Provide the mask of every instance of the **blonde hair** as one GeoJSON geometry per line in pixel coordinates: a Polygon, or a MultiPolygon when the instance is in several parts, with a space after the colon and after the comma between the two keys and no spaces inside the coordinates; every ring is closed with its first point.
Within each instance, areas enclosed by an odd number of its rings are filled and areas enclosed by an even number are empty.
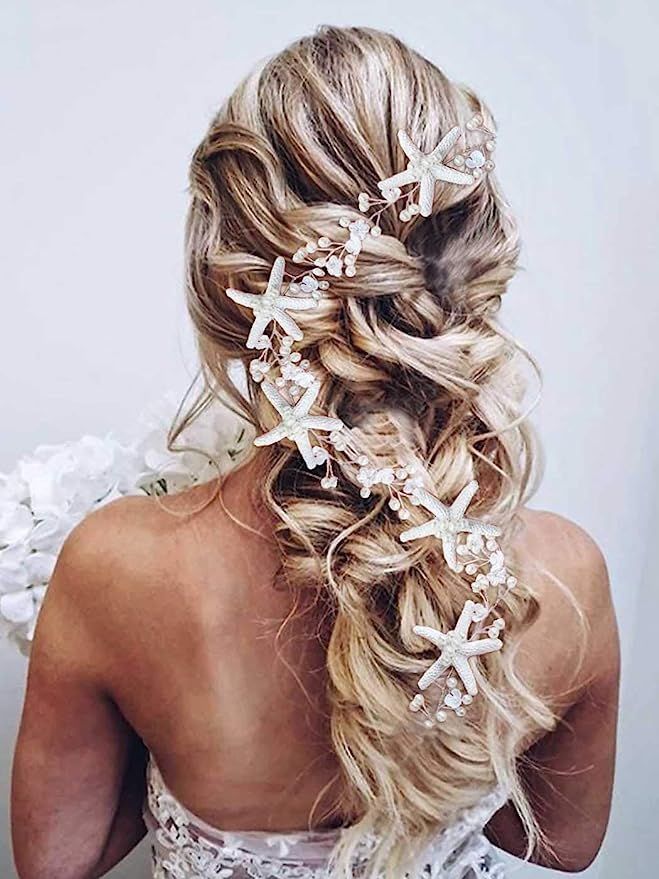
{"type": "MultiPolygon", "coordinates": [[[[520,745],[531,731],[552,728],[553,714],[514,674],[515,642],[538,610],[528,587],[521,583],[506,603],[507,638],[504,650],[484,658],[478,678],[481,695],[464,720],[427,731],[415,723],[407,707],[418,676],[427,666],[426,646],[411,631],[415,623],[452,628],[465,600],[467,586],[462,576],[448,570],[434,541],[400,544],[400,527],[384,496],[361,498],[354,471],[344,466],[337,492],[324,491],[317,475],[305,468],[292,444],[280,443],[263,451],[265,474],[259,498],[275,519],[285,581],[292,590],[315,588],[328,611],[327,661],[332,740],[344,778],[341,811],[353,824],[342,835],[334,865],[347,874],[360,838],[374,830],[381,840],[368,869],[399,879],[425,841],[500,783],[510,791],[533,846],[539,832],[516,771],[520,745]]],[[[517,511],[532,487],[537,455],[521,410],[524,392],[517,347],[495,323],[502,296],[518,265],[518,236],[507,206],[491,174],[470,186],[438,186],[432,217],[403,224],[392,209],[382,214],[380,238],[366,237],[357,275],[333,280],[333,292],[311,314],[297,312],[305,333],[305,353],[323,384],[318,407],[355,428],[375,459],[386,463],[418,457],[439,497],[450,499],[473,477],[481,484],[476,514],[486,512],[509,540],[517,511]]],[[[303,241],[333,234],[340,216],[360,216],[352,206],[359,191],[377,192],[376,182],[405,168],[395,133],[404,128],[427,152],[453,125],[462,125],[477,112],[494,128],[488,108],[467,88],[454,84],[435,66],[390,35],[367,29],[326,27],[290,46],[246,79],[218,113],[193,157],[190,174],[191,200],[187,228],[187,293],[205,377],[204,393],[174,433],[181,432],[212,396],[220,395],[263,433],[275,425],[277,416],[252,385],[244,397],[229,376],[230,363],[250,359],[244,345],[251,318],[223,294],[227,286],[261,292],[275,256],[293,253],[303,241]]]]}

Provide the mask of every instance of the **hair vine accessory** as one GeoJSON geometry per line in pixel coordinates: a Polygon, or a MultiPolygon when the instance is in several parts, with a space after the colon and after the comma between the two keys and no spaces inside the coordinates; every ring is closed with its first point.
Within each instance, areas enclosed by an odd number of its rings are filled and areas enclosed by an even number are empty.
{"type": "Polygon", "coordinates": [[[476,114],[464,127],[453,127],[430,153],[424,154],[405,132],[399,132],[399,142],[409,161],[407,170],[377,183],[382,197],[373,199],[368,193],[360,193],[357,208],[368,216],[356,220],[342,215],[338,224],[348,235],[337,242],[326,236],[307,242],[292,255],[292,262],[303,267],[297,275],[287,275],[284,256],[275,258],[265,291],[259,294],[227,288],[226,296],[252,312],[253,320],[245,346],[260,353],[249,364],[249,374],[278,414],[281,423],[254,439],[255,446],[271,445],[286,439],[295,443],[308,470],[325,465],[321,486],[331,491],[339,484],[333,466],[341,461],[355,468],[362,498],[370,497],[375,487],[388,496],[388,507],[402,522],[410,518],[412,507],[424,507],[433,517],[402,532],[399,539],[404,543],[430,537],[440,540],[445,561],[453,572],[470,578],[470,589],[481,601],[466,600],[454,629],[445,633],[426,626],[414,626],[413,633],[440,649],[440,654],[418,681],[419,691],[410,702],[410,711],[424,715],[427,727],[446,721],[450,712],[461,717],[479,690],[471,663],[476,657],[501,649],[504,624],[497,611],[505,594],[516,586],[516,579],[509,574],[496,538],[501,533],[496,526],[466,516],[467,509],[478,489],[476,481],[469,482],[448,507],[425,488],[423,468],[413,461],[397,460],[384,467],[374,462],[360,445],[358,438],[339,418],[310,413],[322,387],[310,364],[294,346],[304,341],[304,333],[290,314],[312,311],[330,288],[332,278],[355,276],[358,258],[367,237],[382,234],[378,221],[382,213],[402,198],[407,201],[399,216],[404,221],[431,213],[436,184],[469,185],[495,166],[480,149],[492,153],[495,135],[484,126],[482,115],[476,114]],[[467,133],[481,133],[479,144],[466,146],[467,133]],[[432,686],[437,696],[431,703],[424,694],[432,686]],[[401,187],[412,186],[404,195],[401,187]]]}

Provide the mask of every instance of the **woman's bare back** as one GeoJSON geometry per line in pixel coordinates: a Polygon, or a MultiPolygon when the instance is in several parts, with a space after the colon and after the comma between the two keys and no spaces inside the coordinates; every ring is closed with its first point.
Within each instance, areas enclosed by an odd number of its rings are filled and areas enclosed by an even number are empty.
{"type": "MultiPolygon", "coordinates": [[[[215,484],[201,486],[160,503],[148,498],[122,500],[98,514],[96,525],[124,549],[119,557],[108,547],[109,604],[94,603],[109,688],[123,715],[153,753],[170,788],[187,807],[211,824],[228,829],[289,829],[333,825],[345,819],[332,808],[339,785],[338,763],[333,754],[325,700],[325,659],[321,636],[325,607],[312,590],[297,598],[284,589],[272,588],[279,561],[269,522],[248,501],[249,468],[228,478],[218,499],[215,484]]],[[[601,557],[590,540],[576,526],[550,514],[525,512],[517,555],[527,563],[541,602],[541,616],[525,637],[530,648],[520,650],[520,674],[561,712],[569,708],[598,658],[587,653],[580,674],[574,672],[581,646],[579,617],[556,583],[561,580],[587,614],[608,587],[602,581],[601,557]],[[552,572],[551,576],[537,572],[536,567],[552,572]]]]}
{"type": "Polygon", "coordinates": [[[221,495],[195,514],[183,514],[204,505],[215,492],[215,485],[207,485],[165,500],[166,510],[152,499],[129,499],[102,514],[125,520],[127,529],[138,519],[140,534],[126,540],[136,548],[124,555],[124,581],[114,583],[115,612],[104,615],[105,642],[110,651],[109,686],[122,713],[152,752],[166,780],[180,800],[209,823],[227,829],[297,829],[311,823],[324,826],[336,824],[341,817],[331,813],[331,787],[337,776],[337,764],[331,749],[326,706],[324,652],[318,633],[322,623],[322,604],[314,605],[314,592],[297,597],[272,585],[279,563],[267,522],[260,521],[230,480],[221,495]],[[249,527],[237,525],[223,507],[249,527]]]}

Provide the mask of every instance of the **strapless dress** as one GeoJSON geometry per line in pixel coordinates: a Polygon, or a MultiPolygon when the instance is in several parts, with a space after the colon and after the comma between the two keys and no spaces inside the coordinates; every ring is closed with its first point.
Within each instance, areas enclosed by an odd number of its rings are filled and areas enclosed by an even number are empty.
{"type": "MultiPolygon", "coordinates": [[[[330,879],[328,864],[332,851],[342,828],[299,832],[225,831],[210,825],[184,807],[167,788],[155,760],[151,757],[147,769],[147,792],[143,813],[150,838],[153,879],[330,879]]],[[[419,855],[416,875],[407,879],[502,879],[505,875],[503,866],[496,856],[494,849],[483,834],[483,828],[507,798],[501,790],[494,790],[477,805],[463,812],[451,826],[441,829],[430,845],[419,855]]],[[[352,873],[356,877],[362,875],[375,841],[366,837],[355,856],[352,873]]]]}

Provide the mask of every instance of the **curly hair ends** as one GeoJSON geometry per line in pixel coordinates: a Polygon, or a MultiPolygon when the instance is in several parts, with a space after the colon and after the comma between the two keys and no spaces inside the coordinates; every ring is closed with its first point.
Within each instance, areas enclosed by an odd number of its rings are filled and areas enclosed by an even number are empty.
{"type": "MultiPolygon", "coordinates": [[[[515,641],[537,613],[536,601],[523,583],[506,599],[507,647],[484,658],[478,680],[482,698],[466,720],[428,731],[413,722],[407,707],[414,683],[427,664],[425,648],[411,632],[414,622],[451,629],[464,603],[466,581],[443,564],[434,541],[400,544],[398,522],[383,496],[361,497],[355,471],[344,464],[338,491],[328,492],[302,463],[294,446],[285,442],[264,450],[266,477],[259,488],[262,503],[275,515],[286,587],[299,590],[315,587],[328,612],[327,657],[332,740],[344,777],[343,813],[353,822],[336,851],[335,867],[346,874],[360,837],[375,830],[381,840],[368,870],[399,879],[424,841],[499,784],[509,790],[534,848],[540,834],[516,771],[520,744],[532,730],[553,728],[552,711],[522,684],[514,672],[515,641]]],[[[358,276],[336,278],[332,292],[311,315],[299,311],[307,356],[322,382],[320,408],[354,427],[375,461],[421,461],[438,497],[451,498],[472,478],[481,484],[479,508],[510,538],[517,511],[531,490],[538,457],[522,412],[524,389],[518,348],[496,324],[500,301],[517,266],[518,239],[514,222],[492,175],[470,185],[438,187],[432,216],[403,223],[392,209],[381,216],[382,235],[365,239],[358,276]]],[[[247,78],[227,101],[194,154],[190,172],[191,201],[187,229],[187,295],[206,378],[205,394],[221,393],[262,432],[275,426],[275,412],[252,387],[244,397],[230,378],[229,364],[249,361],[244,345],[250,317],[223,294],[228,287],[261,292],[275,257],[294,252],[301,242],[332,233],[340,216],[360,217],[352,205],[360,191],[377,191],[377,181],[405,169],[395,135],[402,128],[428,151],[451,126],[462,125],[478,111],[494,129],[491,113],[473,92],[450,81],[439,69],[392,36],[368,29],[326,27],[290,46],[247,78]]]]}

